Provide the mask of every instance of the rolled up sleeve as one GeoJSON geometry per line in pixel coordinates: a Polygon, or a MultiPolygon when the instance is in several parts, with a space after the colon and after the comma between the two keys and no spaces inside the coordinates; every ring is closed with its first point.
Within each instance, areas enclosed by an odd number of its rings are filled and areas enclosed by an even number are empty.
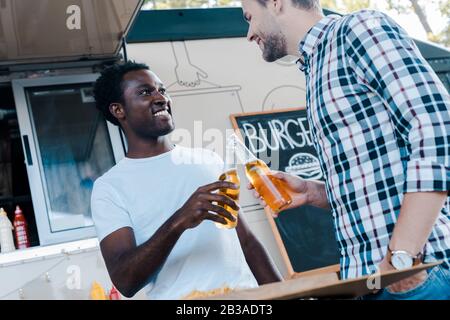
{"type": "Polygon", "coordinates": [[[383,99],[400,142],[404,144],[409,152],[402,157],[407,160],[404,192],[445,191],[450,191],[450,99],[449,94],[443,84],[423,57],[411,38],[392,19],[381,13],[355,17],[346,31],[347,37],[346,52],[354,65],[356,74],[372,91],[383,99]]]}

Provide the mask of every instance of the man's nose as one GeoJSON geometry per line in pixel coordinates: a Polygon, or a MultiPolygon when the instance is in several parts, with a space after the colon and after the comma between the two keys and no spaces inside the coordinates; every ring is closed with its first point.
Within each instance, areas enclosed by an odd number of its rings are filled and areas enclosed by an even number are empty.
{"type": "Polygon", "coordinates": [[[158,93],[158,96],[156,98],[154,103],[159,105],[163,105],[168,103],[169,100],[170,99],[161,93],[158,93]]]}
{"type": "Polygon", "coordinates": [[[251,42],[255,40],[255,35],[252,30],[250,26],[248,29],[247,35],[247,39],[250,43],[251,42]]]}

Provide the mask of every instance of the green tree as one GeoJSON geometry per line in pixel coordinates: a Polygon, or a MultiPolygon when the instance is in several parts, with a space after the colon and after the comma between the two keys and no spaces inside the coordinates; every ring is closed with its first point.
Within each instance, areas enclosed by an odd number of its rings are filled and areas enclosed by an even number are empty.
{"type": "Polygon", "coordinates": [[[438,35],[438,41],[442,44],[448,47],[450,47],[450,1],[441,1],[440,5],[440,9],[443,16],[447,18],[447,22],[446,26],[442,32],[438,35]]]}
{"type": "MultiPolygon", "coordinates": [[[[384,0],[390,10],[394,10],[401,14],[409,14],[413,13],[417,15],[421,24],[427,35],[428,40],[448,46],[450,46],[450,0],[384,0]],[[446,28],[438,34],[434,33],[431,27],[425,10],[424,11],[425,6],[430,4],[430,3],[439,7],[442,16],[449,20],[448,21],[446,28]]],[[[366,8],[374,8],[377,0],[321,0],[322,7],[343,13],[347,13],[366,8]]]]}
{"type": "Polygon", "coordinates": [[[446,46],[450,46],[450,27],[448,22],[450,22],[449,18],[450,10],[450,2],[447,0],[387,0],[387,3],[390,9],[393,9],[400,13],[405,13],[403,14],[414,12],[417,16],[421,24],[427,35],[428,40],[438,43],[440,43],[446,46]],[[430,4],[430,3],[438,6],[441,12],[442,16],[448,20],[446,28],[439,34],[435,34],[431,28],[425,10],[424,11],[425,6],[430,4]]]}
{"type": "Polygon", "coordinates": [[[321,4],[323,8],[325,8],[338,11],[339,12],[343,12],[347,13],[356,11],[369,8],[371,4],[371,0],[343,0],[339,1],[333,0],[321,0],[321,4]]]}
{"type": "Polygon", "coordinates": [[[145,0],[145,4],[149,3],[152,4],[152,8],[159,9],[164,9],[185,8],[209,7],[229,6],[236,5],[239,1],[227,0],[145,0]]]}
{"type": "MultiPolygon", "coordinates": [[[[387,4],[389,9],[395,10],[401,14],[415,13],[419,19],[420,23],[427,34],[428,40],[448,46],[450,46],[450,0],[383,0],[387,4]],[[424,7],[431,3],[438,6],[442,14],[448,21],[446,28],[438,34],[434,33],[430,25],[424,7]]],[[[201,7],[210,7],[237,6],[241,2],[237,0],[145,0],[145,4],[150,4],[151,8],[158,9],[188,8],[201,7]]],[[[322,7],[342,13],[347,13],[369,8],[374,8],[378,0],[321,0],[322,7]]]]}

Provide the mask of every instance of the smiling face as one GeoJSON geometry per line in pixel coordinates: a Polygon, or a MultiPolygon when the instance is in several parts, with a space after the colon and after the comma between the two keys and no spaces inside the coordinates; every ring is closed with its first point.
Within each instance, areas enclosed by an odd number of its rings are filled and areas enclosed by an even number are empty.
{"type": "Polygon", "coordinates": [[[171,100],[166,91],[160,79],[152,72],[148,70],[138,70],[129,72],[124,75],[122,84],[124,105],[123,106],[123,116],[120,120],[125,131],[131,130],[138,136],[144,138],[154,138],[166,135],[174,130],[174,123],[172,118],[171,105],[171,100]]]}
{"type": "Polygon", "coordinates": [[[262,51],[263,59],[268,62],[272,62],[281,58],[287,55],[287,40],[282,32],[276,17],[269,9],[268,7],[261,4],[256,0],[242,0],[242,7],[244,18],[248,22],[249,26],[247,38],[250,42],[255,41],[262,51]]]}

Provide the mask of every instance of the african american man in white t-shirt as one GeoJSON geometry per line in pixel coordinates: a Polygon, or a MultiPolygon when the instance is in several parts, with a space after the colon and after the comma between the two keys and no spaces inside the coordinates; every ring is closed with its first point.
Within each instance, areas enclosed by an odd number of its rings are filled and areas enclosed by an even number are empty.
{"type": "Polygon", "coordinates": [[[218,229],[213,222],[226,223],[225,217],[234,221],[234,216],[216,203],[224,203],[235,209],[240,209],[232,199],[217,193],[220,188],[237,188],[233,184],[223,181],[217,181],[223,167],[222,159],[214,152],[203,149],[191,149],[171,144],[167,135],[175,129],[171,109],[172,103],[160,79],[146,65],[131,62],[112,66],[104,70],[95,85],[94,90],[97,107],[110,122],[121,127],[127,139],[128,149],[126,156],[95,182],[92,195],[91,206],[102,253],[112,281],[123,295],[130,298],[143,287],[149,299],[180,299],[194,290],[206,291],[225,287],[236,288],[251,288],[263,284],[282,280],[264,248],[247,227],[243,219],[239,219],[236,229],[218,229]]]}

